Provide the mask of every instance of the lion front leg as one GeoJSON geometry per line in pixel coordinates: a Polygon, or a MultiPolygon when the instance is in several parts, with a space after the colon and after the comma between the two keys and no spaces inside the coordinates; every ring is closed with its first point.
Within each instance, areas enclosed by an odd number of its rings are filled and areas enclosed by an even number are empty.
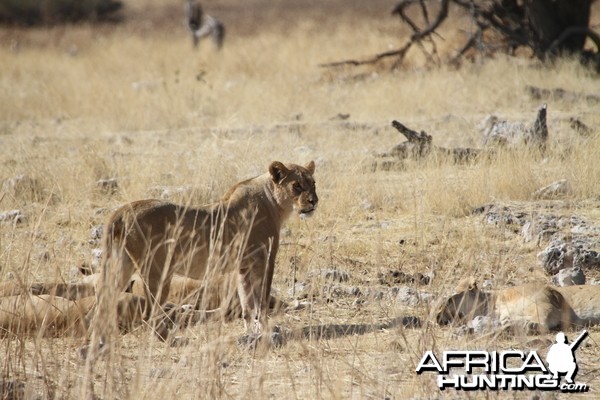
{"type": "Polygon", "coordinates": [[[271,286],[273,277],[275,258],[275,253],[271,252],[269,261],[258,264],[254,264],[253,268],[241,269],[238,276],[238,292],[242,309],[242,313],[244,320],[246,333],[238,342],[239,344],[252,347],[256,346],[257,340],[267,338],[269,345],[278,347],[284,344],[285,340],[283,335],[278,331],[270,333],[266,336],[264,335],[268,325],[267,315],[269,310],[271,286]]]}
{"type": "Polygon", "coordinates": [[[267,325],[267,314],[269,306],[269,300],[274,267],[275,253],[262,250],[254,252],[251,260],[241,266],[238,277],[238,293],[242,309],[242,315],[244,319],[247,334],[260,334],[267,325]]]}
{"type": "Polygon", "coordinates": [[[263,327],[266,326],[266,312],[268,305],[262,297],[264,282],[262,274],[257,273],[256,269],[252,268],[245,270],[240,270],[238,277],[238,294],[242,310],[242,316],[244,320],[246,334],[253,335],[258,335],[263,332],[263,327]]]}

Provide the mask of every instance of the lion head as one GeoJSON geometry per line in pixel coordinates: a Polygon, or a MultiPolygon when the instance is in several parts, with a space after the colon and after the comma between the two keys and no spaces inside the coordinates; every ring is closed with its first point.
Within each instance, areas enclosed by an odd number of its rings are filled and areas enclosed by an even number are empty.
{"type": "Polygon", "coordinates": [[[443,303],[437,314],[437,322],[441,325],[447,325],[456,322],[464,322],[480,315],[487,315],[488,311],[488,298],[487,294],[481,291],[476,287],[471,287],[452,296],[443,303]]]}
{"type": "Polygon", "coordinates": [[[315,169],[314,161],[312,161],[305,166],[301,166],[293,164],[286,166],[282,162],[274,161],[269,165],[269,172],[274,183],[274,196],[278,204],[285,207],[291,202],[293,210],[302,216],[309,216],[315,211],[318,203],[318,197],[316,193],[315,181],[313,177],[315,169]]]}

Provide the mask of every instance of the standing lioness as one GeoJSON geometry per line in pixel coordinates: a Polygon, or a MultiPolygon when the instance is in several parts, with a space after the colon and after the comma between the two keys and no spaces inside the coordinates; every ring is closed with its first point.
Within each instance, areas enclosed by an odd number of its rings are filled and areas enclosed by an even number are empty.
{"type": "MultiPolygon", "coordinates": [[[[318,202],[313,175],[316,166],[312,161],[306,166],[271,162],[268,173],[236,184],[215,204],[194,208],[157,200],[143,200],[124,205],[114,212],[107,223],[104,233],[101,277],[97,291],[97,304],[94,326],[95,336],[103,337],[108,329],[107,316],[112,324],[116,291],[125,290],[133,273],[137,272],[145,280],[148,305],[145,311],[146,319],[168,296],[170,279],[174,273],[203,281],[207,289],[227,271],[235,271],[238,276],[238,291],[247,333],[259,333],[266,320],[271,287],[282,224],[294,210],[300,214],[310,214],[315,210],[318,202]]],[[[162,337],[167,332],[156,332],[162,337]]]]}

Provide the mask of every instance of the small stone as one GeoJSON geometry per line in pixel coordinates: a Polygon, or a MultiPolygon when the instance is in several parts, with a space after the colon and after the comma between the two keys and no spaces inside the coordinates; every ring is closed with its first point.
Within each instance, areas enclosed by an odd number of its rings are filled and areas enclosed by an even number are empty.
{"type": "Polygon", "coordinates": [[[333,268],[329,269],[314,270],[308,273],[308,278],[313,278],[319,276],[323,278],[339,282],[344,282],[348,281],[350,277],[348,273],[338,269],[333,268]]]}
{"type": "Polygon", "coordinates": [[[169,339],[169,346],[172,347],[183,347],[188,345],[190,341],[189,338],[182,336],[176,336],[169,339]]]}
{"type": "Polygon", "coordinates": [[[566,243],[557,243],[555,244],[551,244],[545,249],[537,254],[538,261],[544,270],[549,274],[553,275],[565,268],[573,267],[573,256],[572,251],[568,250],[566,243]]]}
{"type": "Polygon", "coordinates": [[[288,306],[285,310],[287,312],[301,310],[308,307],[311,303],[307,301],[293,300],[288,306]]]}
{"type": "Polygon", "coordinates": [[[467,336],[473,334],[473,329],[469,327],[466,325],[462,325],[458,327],[454,329],[455,330],[451,333],[455,336],[467,336]]]}
{"type": "Polygon", "coordinates": [[[296,282],[293,287],[293,288],[288,289],[288,295],[291,296],[298,298],[304,298],[308,297],[310,290],[311,292],[312,285],[308,282],[296,282]]]}
{"type": "Polygon", "coordinates": [[[5,223],[10,223],[17,224],[22,222],[26,219],[24,215],[20,210],[17,209],[13,210],[7,211],[0,213],[0,222],[5,223]]]}
{"type": "Polygon", "coordinates": [[[414,306],[418,305],[422,301],[426,301],[431,298],[431,294],[426,292],[422,292],[410,287],[403,286],[401,287],[394,287],[390,288],[388,292],[388,296],[393,299],[398,303],[410,306],[414,306]]]}
{"type": "Polygon", "coordinates": [[[382,290],[378,290],[372,295],[373,299],[378,300],[379,300],[383,299],[384,295],[384,292],[382,290]]]}
{"type": "Polygon", "coordinates": [[[564,238],[555,236],[544,250],[536,255],[540,264],[548,274],[553,275],[557,274],[561,269],[578,267],[584,270],[594,270],[600,268],[600,253],[590,249],[595,243],[588,237],[580,237],[564,238]]]}
{"type": "Polygon", "coordinates": [[[286,343],[286,339],[284,335],[280,332],[272,332],[270,336],[270,343],[272,347],[278,348],[284,346],[286,343]]]}
{"type": "Polygon", "coordinates": [[[89,244],[95,245],[99,244],[102,237],[103,231],[103,225],[97,225],[91,228],[89,244]]]}
{"type": "Polygon", "coordinates": [[[360,206],[363,210],[370,211],[374,210],[375,207],[374,206],[372,203],[365,199],[360,204],[360,206]]]}
{"type": "Polygon", "coordinates": [[[434,275],[431,271],[425,275],[419,272],[412,274],[407,274],[402,271],[398,270],[390,270],[384,273],[378,273],[378,277],[379,283],[384,284],[393,284],[412,283],[416,283],[420,285],[428,285],[431,281],[434,275]]]}
{"type": "Polygon", "coordinates": [[[352,304],[353,307],[362,307],[368,304],[368,302],[364,299],[355,299],[352,304]]]}
{"type": "Polygon", "coordinates": [[[252,350],[256,349],[257,343],[260,339],[262,335],[260,334],[245,334],[243,335],[237,339],[237,346],[248,350],[252,350]]]}
{"type": "Polygon", "coordinates": [[[573,263],[575,267],[578,267],[589,270],[596,270],[600,268],[600,253],[596,251],[590,250],[581,250],[575,255],[573,263]]]}
{"type": "Polygon", "coordinates": [[[554,199],[562,196],[567,195],[571,192],[571,187],[569,183],[566,179],[564,179],[554,182],[549,185],[539,189],[533,194],[534,198],[539,199],[554,199]]]}
{"type": "Polygon", "coordinates": [[[562,286],[582,285],[586,283],[586,278],[584,273],[580,267],[575,267],[573,268],[566,268],[561,270],[556,274],[552,277],[552,281],[555,285],[562,286]]]}
{"type": "Polygon", "coordinates": [[[493,328],[497,326],[496,321],[492,318],[488,316],[476,316],[475,318],[467,323],[467,326],[472,329],[473,333],[477,334],[481,334],[489,331],[493,328]]]}
{"type": "Polygon", "coordinates": [[[152,368],[149,372],[149,377],[153,379],[160,379],[165,377],[169,374],[170,370],[167,368],[152,368]]]}
{"type": "Polygon", "coordinates": [[[92,257],[91,262],[91,266],[93,271],[98,271],[102,257],[103,252],[101,248],[96,248],[91,250],[91,255],[92,257]]]}
{"type": "Polygon", "coordinates": [[[117,192],[119,188],[118,182],[116,178],[111,178],[109,179],[101,179],[96,182],[96,186],[100,189],[107,193],[112,194],[117,192]]]}
{"type": "Polygon", "coordinates": [[[353,286],[351,286],[346,288],[346,292],[350,295],[356,297],[363,295],[359,287],[353,286]]]}

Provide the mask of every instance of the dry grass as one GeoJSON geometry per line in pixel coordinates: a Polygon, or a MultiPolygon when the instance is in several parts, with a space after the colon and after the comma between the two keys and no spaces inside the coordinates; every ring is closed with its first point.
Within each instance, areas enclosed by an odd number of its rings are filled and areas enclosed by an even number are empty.
{"type": "MultiPolygon", "coordinates": [[[[0,211],[19,208],[27,218],[20,225],[0,224],[0,281],[10,273],[26,282],[47,279],[72,279],[68,271],[90,257],[89,229],[103,221],[111,208],[128,201],[148,197],[153,186],[192,186],[193,194],[176,197],[178,201],[212,202],[236,181],[262,173],[271,160],[303,163],[315,158],[320,208],[315,217],[305,222],[293,218],[279,255],[274,285],[283,299],[291,301],[292,275],[304,282],[310,270],[336,267],[351,274],[349,285],[377,290],[377,273],[390,269],[437,274],[431,285],[423,288],[435,297],[448,295],[460,278],[473,274],[480,279],[492,279],[498,287],[523,281],[547,281],[536,264],[537,246],[525,244],[512,231],[492,228],[470,213],[473,207],[492,202],[515,204],[528,211],[545,207],[532,199],[533,191],[562,177],[572,182],[573,194],[553,204],[552,212],[584,216],[599,225],[600,185],[600,115],[597,103],[553,99],[548,103],[551,141],[548,156],[542,160],[525,153],[503,153],[493,160],[462,167],[439,161],[409,164],[404,171],[369,171],[374,155],[403,140],[389,125],[393,118],[433,134],[436,144],[448,146],[479,146],[477,124],[490,112],[521,121],[532,121],[539,103],[526,95],[526,84],[590,94],[600,93],[598,77],[568,59],[548,69],[528,60],[504,58],[456,69],[424,70],[415,58],[405,69],[393,73],[347,70],[329,71],[318,68],[318,63],[376,53],[389,44],[396,47],[400,30],[392,19],[375,27],[370,15],[360,22],[351,12],[344,13],[322,29],[308,16],[266,29],[233,28],[222,53],[216,54],[206,42],[194,53],[182,29],[143,28],[141,21],[131,26],[94,28],[85,26],[35,31],[2,31],[0,38],[0,180],[23,174],[35,180],[31,189],[9,191],[0,196],[0,211]],[[596,130],[596,135],[583,139],[570,130],[567,118],[574,115],[596,130]],[[119,192],[109,195],[96,188],[97,179],[118,178],[119,192]],[[330,119],[340,113],[350,113],[349,124],[330,119]],[[22,44],[12,52],[10,42],[22,44]]],[[[273,322],[293,329],[326,324],[375,324],[400,315],[420,316],[425,324],[419,329],[390,328],[365,334],[318,340],[296,339],[283,348],[253,353],[235,347],[235,340],[242,331],[242,322],[201,324],[181,332],[192,340],[189,346],[174,349],[158,342],[143,328],[121,338],[115,355],[97,372],[96,385],[107,398],[403,398],[456,397],[438,390],[431,376],[416,376],[413,370],[425,350],[526,348],[531,336],[497,340],[457,337],[428,321],[431,305],[403,306],[386,297],[357,306],[352,295],[325,295],[322,288],[333,283],[317,279],[313,306],[273,318],[273,322]]],[[[84,339],[7,338],[0,345],[0,378],[24,379],[31,398],[80,398],[82,370],[75,352],[84,339]]],[[[591,386],[590,398],[598,395],[597,329],[592,329],[588,344],[579,350],[580,378],[591,386]]],[[[470,397],[528,397],[528,393],[474,393],[470,397]]],[[[132,12],[141,13],[139,2],[132,2],[132,12]]]]}

